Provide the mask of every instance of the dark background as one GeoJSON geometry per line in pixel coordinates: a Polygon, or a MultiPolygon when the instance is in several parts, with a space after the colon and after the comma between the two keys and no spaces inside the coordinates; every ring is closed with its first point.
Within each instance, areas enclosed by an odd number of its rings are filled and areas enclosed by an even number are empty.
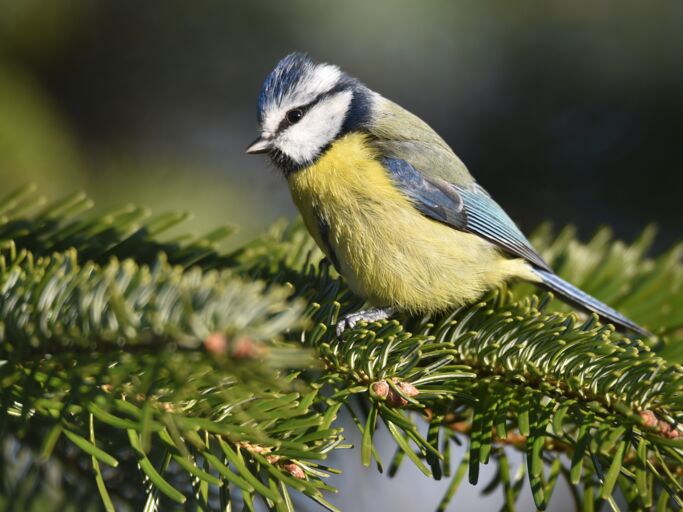
{"type": "Polygon", "coordinates": [[[683,132],[683,2],[620,2],[392,1],[188,2],[180,0],[157,2],[71,0],[44,2],[37,0],[0,0],[0,179],[7,188],[33,179],[51,196],[84,187],[103,207],[133,201],[156,209],[186,209],[197,213],[191,229],[229,222],[242,227],[241,240],[252,237],[275,218],[295,214],[282,180],[258,157],[247,157],[242,150],[256,136],[255,101],[262,80],[278,59],[291,50],[307,50],[314,58],[333,62],[423,118],[445,137],[477,178],[528,232],[544,220],[577,224],[585,237],[603,223],[612,226],[619,237],[632,238],[650,221],[661,226],[660,248],[680,237],[681,139],[683,132]]]}
{"type": "MultiPolygon", "coordinates": [[[[362,1],[188,1],[0,0],[0,192],[34,180],[50,198],[83,188],[96,199],[99,209],[135,202],[158,211],[178,208],[196,213],[184,231],[209,230],[227,222],[242,227],[233,245],[254,237],[276,218],[296,215],[283,180],[259,157],[248,157],[243,150],[256,135],[255,102],[262,81],[280,57],[293,50],[308,51],[314,58],[334,63],[426,120],[449,142],[477,178],[528,232],[546,219],[558,226],[574,222],[584,238],[601,225],[611,225],[618,236],[632,240],[648,222],[660,225],[659,249],[681,238],[681,146],[683,131],[683,3],[677,0],[548,2],[384,0],[362,1]]],[[[428,483],[408,467],[402,469],[397,483],[360,468],[359,460],[350,454],[343,461],[347,476],[336,479],[343,493],[334,501],[349,510],[387,509],[406,510],[437,503],[445,486],[428,483]]],[[[465,485],[455,502],[461,504],[476,498],[475,490],[465,485]]],[[[388,445],[383,448],[385,463],[392,455],[388,445]]]]}

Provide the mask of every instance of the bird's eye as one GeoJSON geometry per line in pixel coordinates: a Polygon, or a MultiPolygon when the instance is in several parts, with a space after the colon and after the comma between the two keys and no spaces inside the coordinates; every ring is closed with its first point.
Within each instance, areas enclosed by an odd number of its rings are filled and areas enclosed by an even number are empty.
{"type": "Polygon", "coordinates": [[[291,110],[286,113],[286,118],[289,123],[294,124],[300,121],[302,118],[304,114],[302,110],[298,108],[296,108],[291,110]]]}

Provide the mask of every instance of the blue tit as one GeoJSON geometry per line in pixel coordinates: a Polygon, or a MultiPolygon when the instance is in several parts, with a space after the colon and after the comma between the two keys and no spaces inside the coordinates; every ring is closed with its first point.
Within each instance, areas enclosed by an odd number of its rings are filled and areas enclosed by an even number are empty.
{"type": "Polygon", "coordinates": [[[505,212],[476,181],[445,141],[422,120],[331,64],[315,62],[300,52],[285,56],[265,80],[256,103],[261,135],[247,148],[247,154],[266,153],[283,174],[309,233],[354,292],[375,307],[346,316],[337,326],[338,333],[360,321],[382,320],[399,311],[411,314],[440,312],[477,301],[485,292],[510,280],[527,280],[551,290],[565,300],[592,312],[617,325],[646,336],[650,333],[626,317],[557,276],[505,212]]]}

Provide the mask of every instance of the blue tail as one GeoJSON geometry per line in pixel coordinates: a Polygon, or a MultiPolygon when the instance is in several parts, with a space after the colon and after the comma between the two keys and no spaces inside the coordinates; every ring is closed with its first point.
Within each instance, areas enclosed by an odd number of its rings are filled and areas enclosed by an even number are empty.
{"type": "Polygon", "coordinates": [[[615,310],[574,286],[553,273],[538,268],[534,268],[534,272],[541,278],[545,287],[560,295],[560,298],[566,301],[589,311],[594,312],[604,319],[614,323],[618,326],[625,328],[647,337],[652,336],[652,333],[641,327],[615,310]]]}

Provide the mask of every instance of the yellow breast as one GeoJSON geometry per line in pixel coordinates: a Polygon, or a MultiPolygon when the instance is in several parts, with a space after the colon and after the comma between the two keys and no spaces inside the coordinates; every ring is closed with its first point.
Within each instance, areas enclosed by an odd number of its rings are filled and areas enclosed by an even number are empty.
{"type": "Polygon", "coordinates": [[[440,310],[476,300],[483,292],[509,278],[527,273],[527,266],[520,260],[507,260],[489,243],[479,237],[459,231],[423,216],[395,186],[363,134],[351,133],[337,140],[315,164],[294,173],[288,178],[291,193],[309,231],[328,257],[339,264],[339,270],[353,291],[378,306],[392,306],[412,312],[426,312],[440,310]]]}

